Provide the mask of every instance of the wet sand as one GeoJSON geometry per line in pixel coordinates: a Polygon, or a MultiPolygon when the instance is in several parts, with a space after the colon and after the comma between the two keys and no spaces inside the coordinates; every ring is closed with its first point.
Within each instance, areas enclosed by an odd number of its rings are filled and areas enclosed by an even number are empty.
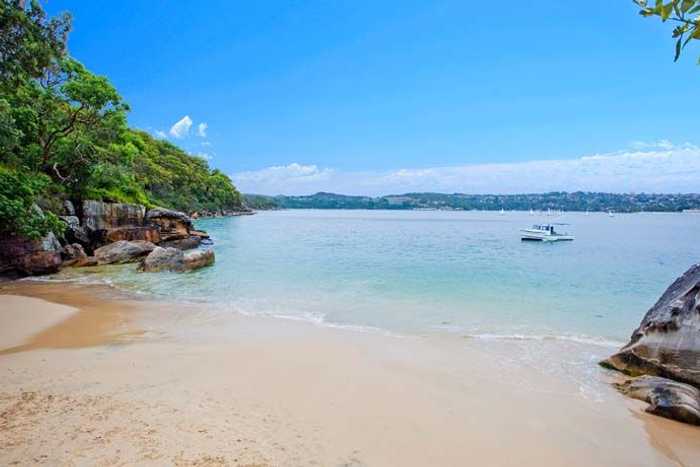
{"type": "MultiPolygon", "coordinates": [[[[428,465],[541,466],[635,466],[700,465],[700,429],[644,414],[644,404],[623,398],[604,382],[615,375],[595,369],[592,394],[578,383],[512,357],[527,350],[524,343],[419,337],[399,337],[320,327],[306,323],[219,313],[201,306],[133,300],[106,288],[21,282],[0,286],[0,465],[99,465],[213,465],[424,466],[428,465]]],[[[559,343],[544,343],[544,351],[566,351],[559,343]]]]}

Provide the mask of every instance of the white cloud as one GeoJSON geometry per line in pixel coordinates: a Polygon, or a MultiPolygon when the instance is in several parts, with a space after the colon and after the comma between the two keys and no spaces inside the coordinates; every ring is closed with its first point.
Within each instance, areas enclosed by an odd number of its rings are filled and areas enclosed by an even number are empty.
{"type": "Polygon", "coordinates": [[[696,192],[700,190],[700,148],[691,144],[676,145],[664,140],[643,147],[634,144],[632,149],[610,153],[591,155],[569,160],[544,160],[513,163],[496,163],[416,169],[406,168],[388,171],[346,172],[295,163],[285,166],[278,166],[235,174],[231,177],[242,191],[250,193],[273,194],[308,194],[320,191],[364,195],[377,195],[422,191],[474,193],[513,193],[559,191],[650,192],[696,192]]]}
{"type": "Polygon", "coordinates": [[[163,131],[161,130],[157,130],[154,132],[154,136],[157,138],[161,139],[165,139],[167,138],[167,134],[163,131]]]}
{"type": "Polygon", "coordinates": [[[169,131],[169,134],[174,137],[180,139],[188,135],[191,127],[193,123],[192,119],[187,115],[186,115],[172,126],[169,131]]]}
{"type": "Polygon", "coordinates": [[[197,134],[199,137],[206,138],[207,134],[206,134],[208,126],[208,124],[204,122],[198,124],[197,129],[197,134]]]}

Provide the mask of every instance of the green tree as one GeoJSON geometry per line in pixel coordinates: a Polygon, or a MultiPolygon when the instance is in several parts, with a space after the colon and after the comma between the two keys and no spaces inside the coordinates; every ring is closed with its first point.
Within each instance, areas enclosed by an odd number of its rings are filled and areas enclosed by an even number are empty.
{"type": "Polygon", "coordinates": [[[41,175],[29,175],[18,171],[10,170],[0,166],[0,221],[0,236],[16,234],[31,239],[38,239],[52,231],[61,237],[65,226],[55,215],[49,212],[43,213],[38,207],[35,202],[38,196],[50,182],[47,176],[41,175]]]}
{"type": "Polygon", "coordinates": [[[14,84],[27,77],[34,78],[41,76],[46,68],[55,60],[63,56],[65,52],[67,34],[71,27],[71,16],[65,13],[49,20],[37,0],[30,1],[28,6],[24,0],[0,0],[0,82],[14,84]]]}
{"type": "Polygon", "coordinates": [[[640,14],[646,17],[655,16],[660,17],[663,22],[670,21],[676,24],[671,36],[676,39],[674,61],[678,60],[682,51],[691,40],[700,40],[700,0],[673,0],[669,1],[655,0],[652,7],[647,0],[633,0],[640,8],[640,14]]]}

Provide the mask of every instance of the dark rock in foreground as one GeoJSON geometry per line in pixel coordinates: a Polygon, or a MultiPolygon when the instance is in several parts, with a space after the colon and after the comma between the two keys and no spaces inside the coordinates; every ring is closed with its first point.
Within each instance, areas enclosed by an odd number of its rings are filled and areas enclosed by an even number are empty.
{"type": "Polygon", "coordinates": [[[700,390],[693,386],[664,378],[652,376],[642,376],[627,381],[617,386],[620,391],[630,397],[644,401],[650,404],[646,412],[695,425],[700,425],[700,390]]]}
{"type": "Polygon", "coordinates": [[[92,264],[89,258],[86,254],[83,248],[80,244],[75,243],[73,244],[69,244],[64,247],[63,255],[64,259],[62,267],[72,266],[77,267],[86,266],[92,264]]]}
{"type": "Polygon", "coordinates": [[[0,239],[0,273],[19,273],[25,275],[39,275],[57,272],[62,264],[62,254],[63,249],[53,233],[50,233],[40,240],[31,240],[20,237],[12,237],[0,239]]]}
{"type": "Polygon", "coordinates": [[[647,312],[638,328],[633,332],[630,342],[617,353],[602,362],[603,366],[615,369],[633,376],[642,375],[651,375],[664,377],[696,386],[700,386],[700,263],[692,267],[669,287],[655,305],[647,312]]]}
{"type": "Polygon", "coordinates": [[[133,262],[153,251],[156,247],[153,243],[145,241],[130,241],[122,240],[99,248],[95,252],[95,257],[100,265],[108,264],[133,262]]]}

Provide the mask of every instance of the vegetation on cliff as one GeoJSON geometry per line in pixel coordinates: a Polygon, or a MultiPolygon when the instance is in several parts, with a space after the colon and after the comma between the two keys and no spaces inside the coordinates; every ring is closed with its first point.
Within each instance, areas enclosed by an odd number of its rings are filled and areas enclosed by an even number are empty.
{"type": "Polygon", "coordinates": [[[466,194],[414,193],[376,197],[342,195],[330,193],[318,193],[306,196],[279,196],[245,195],[246,204],[257,209],[297,209],[301,208],[322,209],[432,209],[455,210],[528,210],[605,211],[612,210],[616,212],[674,212],[700,208],[700,194],[625,194],[578,192],[550,192],[552,193],[499,195],[495,194],[477,195],[466,194]]]}
{"type": "Polygon", "coordinates": [[[210,168],[205,160],[187,153],[168,142],[155,139],[146,133],[128,127],[126,117],[129,108],[107,78],[93,74],[66,52],[66,40],[72,22],[68,14],[48,19],[37,1],[0,0],[0,233],[13,233],[36,238],[52,230],[60,232],[60,224],[50,211],[60,212],[62,199],[78,201],[89,199],[163,206],[185,211],[235,209],[241,207],[241,196],[226,175],[210,168]],[[36,202],[48,212],[43,215],[33,207],[36,202]]]}

